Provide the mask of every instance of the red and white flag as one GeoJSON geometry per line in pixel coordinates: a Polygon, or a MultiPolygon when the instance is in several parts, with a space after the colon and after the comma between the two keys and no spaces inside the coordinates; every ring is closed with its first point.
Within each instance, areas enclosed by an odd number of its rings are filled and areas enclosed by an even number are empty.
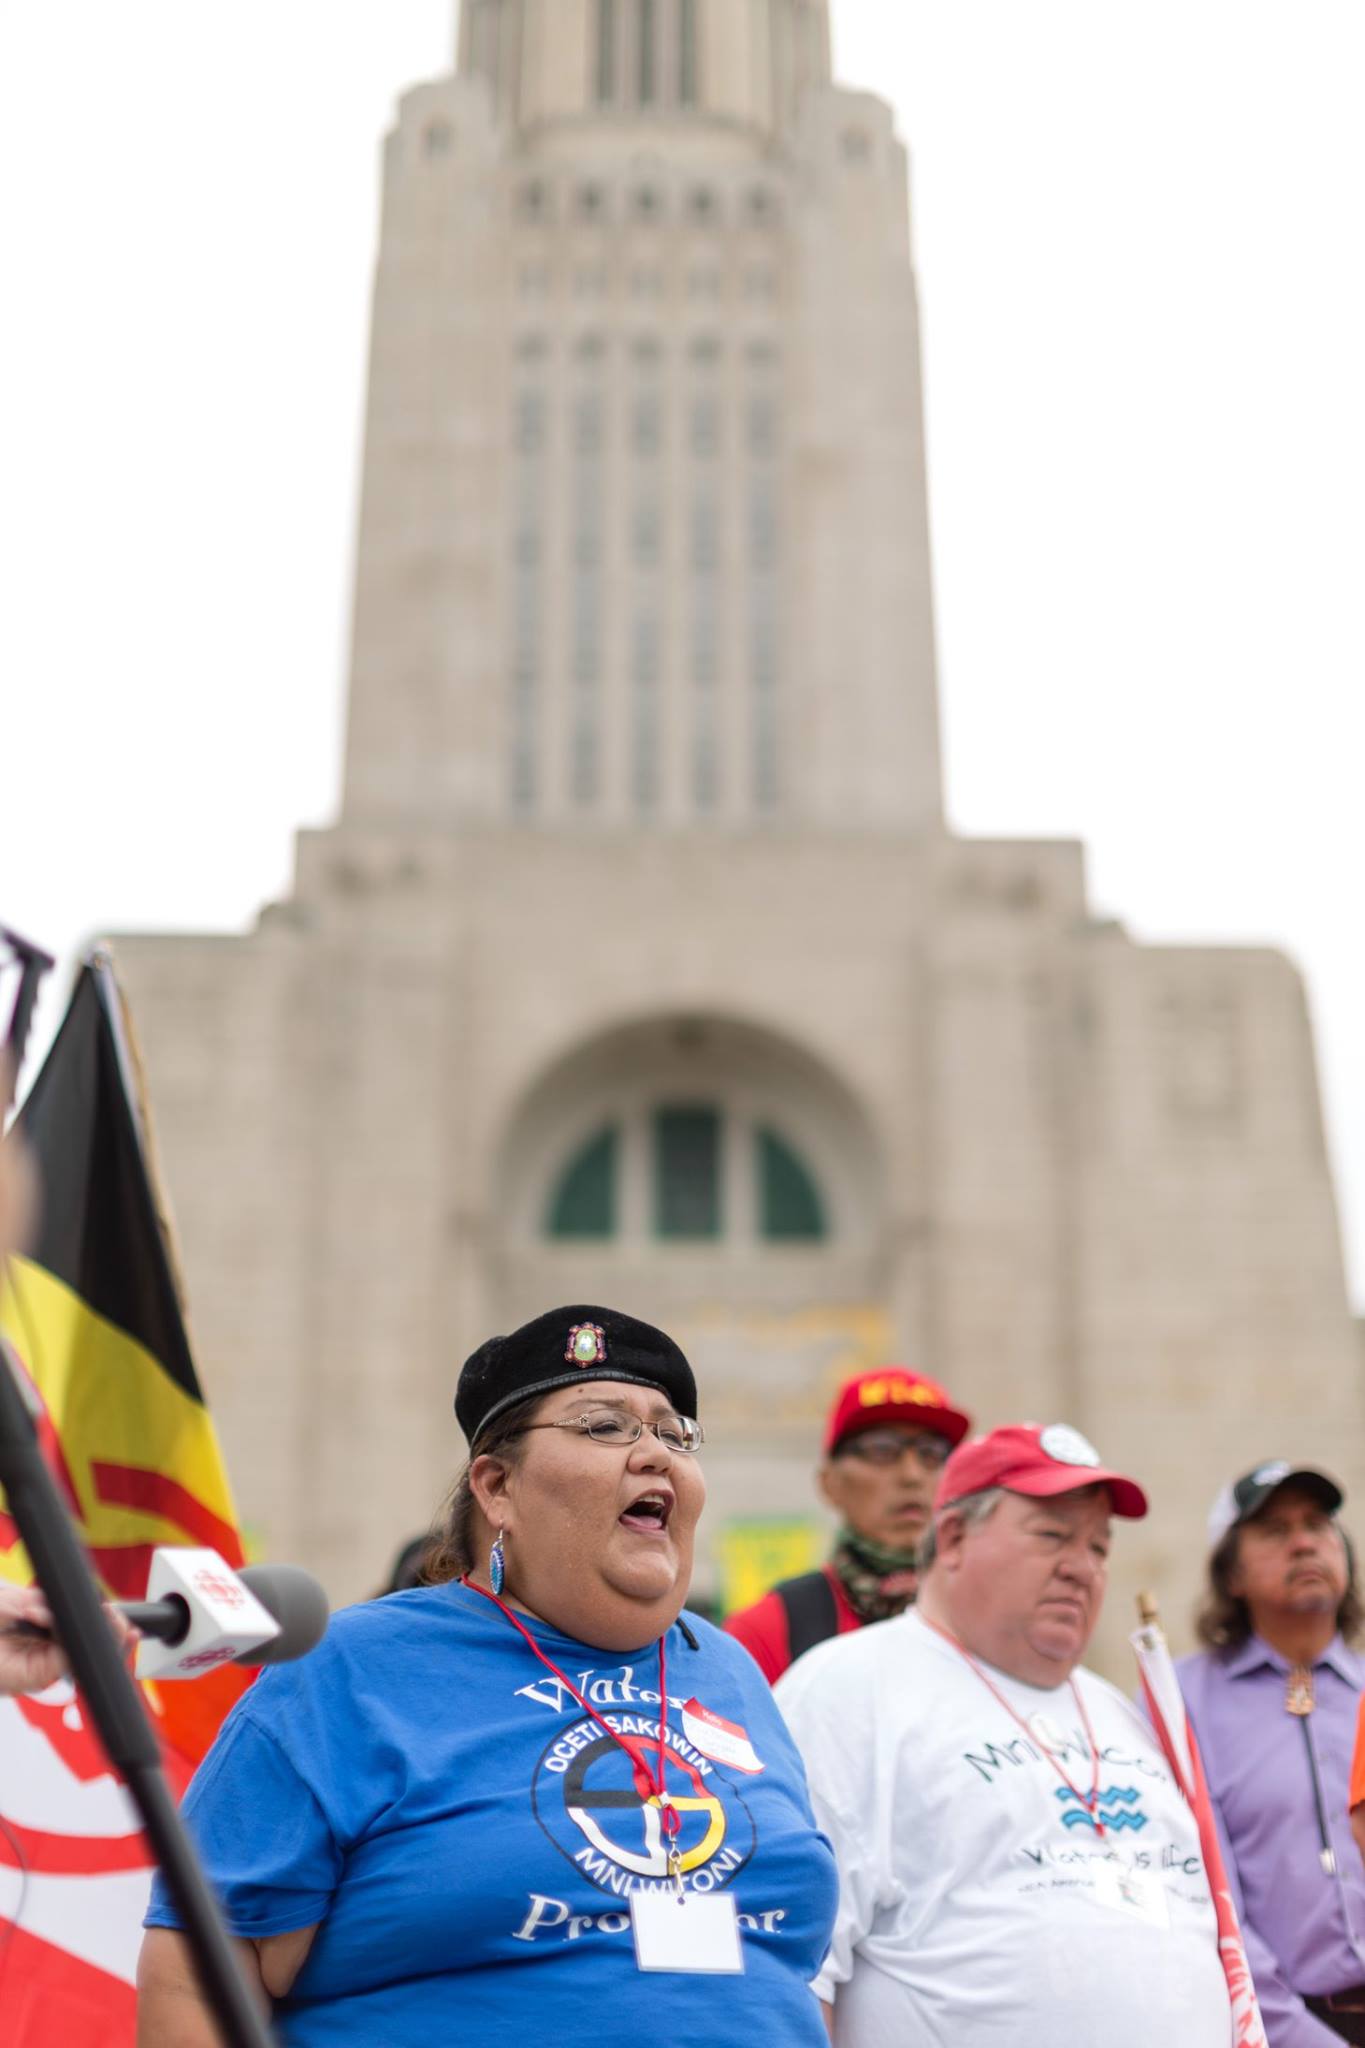
{"type": "MultiPolygon", "coordinates": [[[[131,2048],[135,2029],[134,1976],[153,1864],[135,1808],[109,1764],[69,1682],[62,1681],[37,1697],[0,1700],[0,1994],[6,2042],[71,2048],[131,2048]]],[[[168,1775],[178,1795],[189,1775],[188,1766],[167,1752],[168,1775]]]]}
{"type": "MultiPolygon", "coordinates": [[[[0,1266],[0,1331],[28,1380],[40,1443],[106,1594],[142,1599],[153,1554],[163,1544],[212,1549],[236,1568],[244,1558],[221,1453],[190,1353],[162,1219],[163,1199],[143,1147],[147,1113],[128,1091],[121,1048],[127,1025],[107,963],[95,960],[80,975],[66,1020],[17,1120],[44,1189],[34,1242],[0,1266]]],[[[134,2048],[136,1964],[153,1863],[136,1811],[100,1746],[77,1692],[65,1680],[35,1698],[0,1700],[0,2036],[5,2048],[134,2048]]],[[[143,1686],[177,1796],[249,1675],[228,1665],[192,1683],[143,1686]]],[[[33,1577],[20,1535],[0,1493],[0,1578],[23,1585],[33,1577]]]]}
{"type": "Polygon", "coordinates": [[[1230,2001],[1232,2048],[1269,2048],[1223,1857],[1209,1791],[1172,1658],[1162,1630],[1153,1619],[1146,1621],[1132,1636],[1143,1692],[1152,1725],[1178,1784],[1195,1817],[1204,1864],[1215,1908],[1219,1953],[1227,1981],[1230,2001]]]}

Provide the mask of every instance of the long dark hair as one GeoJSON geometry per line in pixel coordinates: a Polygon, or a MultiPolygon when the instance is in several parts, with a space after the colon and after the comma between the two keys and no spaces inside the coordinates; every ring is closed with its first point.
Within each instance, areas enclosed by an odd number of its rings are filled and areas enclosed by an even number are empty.
{"type": "MultiPolygon", "coordinates": [[[[1253,1622],[1247,1601],[1231,1591],[1231,1578],[1236,1566],[1241,1526],[1235,1524],[1209,1556],[1206,1591],[1195,1618],[1196,1636],[1206,1648],[1225,1655],[1241,1647],[1253,1634],[1253,1622]]],[[[1347,1568],[1347,1586],[1337,1611],[1337,1629],[1345,1641],[1353,1644],[1359,1639],[1365,1614],[1358,1588],[1354,1545],[1346,1531],[1337,1524],[1344,1545],[1347,1568]]]]}
{"type": "Polygon", "coordinates": [[[500,1457],[509,1464],[516,1461],[512,1446],[517,1443],[543,1396],[533,1396],[505,1410],[475,1441],[468,1461],[458,1475],[439,1516],[422,1575],[425,1584],[442,1584],[462,1577],[473,1570],[479,1561],[475,1550],[476,1520],[479,1510],[468,1478],[474,1458],[486,1454],[500,1457]]]}

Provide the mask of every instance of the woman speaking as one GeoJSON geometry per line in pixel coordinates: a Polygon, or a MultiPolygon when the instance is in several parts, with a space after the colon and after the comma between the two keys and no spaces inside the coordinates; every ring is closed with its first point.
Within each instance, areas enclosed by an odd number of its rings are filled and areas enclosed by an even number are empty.
{"type": "MultiPolygon", "coordinates": [[[[606,1309],[570,1306],[484,1344],[463,1366],[455,1406],[472,1454],[452,1496],[428,1585],[342,1612],[310,1658],[266,1671],[233,1712],[191,1786],[184,1807],[248,1967],[290,2048],[362,2043],[367,2048],[520,2048],[530,2038],[578,2048],[623,2038],[705,2043],[711,2048],[822,2048],[826,2028],[809,1984],[823,1957],[837,1893],[832,1855],[811,1818],[801,1766],[757,1667],[738,1645],[703,1621],[681,1616],[704,1491],[694,1377],[681,1349],[657,1329],[606,1309]]],[[[212,2048],[218,2039],[162,1886],[154,1888],[139,1978],[139,2048],[212,2048]]]]}

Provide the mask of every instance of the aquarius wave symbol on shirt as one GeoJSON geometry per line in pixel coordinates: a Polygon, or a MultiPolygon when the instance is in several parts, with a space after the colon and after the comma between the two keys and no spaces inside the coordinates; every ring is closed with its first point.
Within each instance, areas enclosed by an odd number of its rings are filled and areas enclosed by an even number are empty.
{"type": "Polygon", "coordinates": [[[1094,1817],[1079,1795],[1068,1786],[1058,1788],[1055,1797],[1068,1809],[1062,1814],[1063,1825],[1068,1829],[1077,1826],[1095,1827],[1097,1821],[1105,1830],[1117,1833],[1127,1828],[1136,1833],[1146,1826],[1149,1818],[1139,1804],[1139,1790],[1135,1786],[1110,1786],[1100,1789],[1094,1817]]]}

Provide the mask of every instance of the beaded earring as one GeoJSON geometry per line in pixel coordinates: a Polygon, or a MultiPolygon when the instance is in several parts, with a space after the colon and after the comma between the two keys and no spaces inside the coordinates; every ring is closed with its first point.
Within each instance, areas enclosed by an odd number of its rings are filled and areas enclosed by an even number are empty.
{"type": "Polygon", "coordinates": [[[505,1560],[502,1531],[499,1529],[491,1550],[489,1564],[489,1578],[492,1591],[496,1595],[501,1595],[505,1579],[505,1560]]]}

